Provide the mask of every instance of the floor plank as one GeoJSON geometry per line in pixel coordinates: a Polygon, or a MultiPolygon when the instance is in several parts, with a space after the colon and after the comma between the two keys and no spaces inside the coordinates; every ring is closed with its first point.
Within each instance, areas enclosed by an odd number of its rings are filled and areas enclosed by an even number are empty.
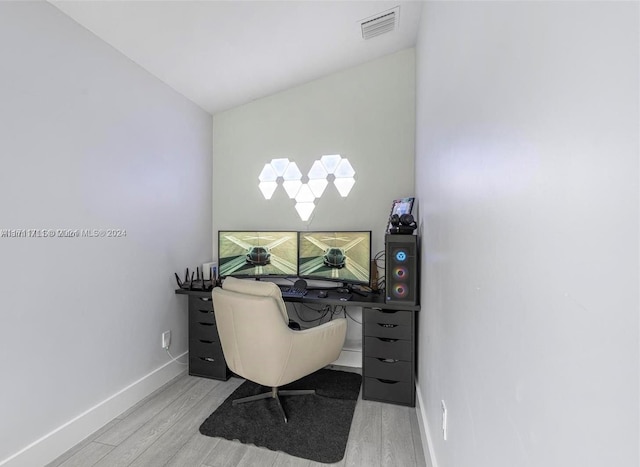
{"type": "Polygon", "coordinates": [[[116,417],[116,418],[120,419],[124,419],[141,406],[147,403],[151,399],[155,398],[166,390],[171,386],[177,382],[181,381],[188,378],[188,370],[186,365],[185,370],[177,376],[172,379],[160,387],[131,407],[116,417]]]}
{"type": "Polygon", "coordinates": [[[93,465],[115,448],[115,447],[95,442],[91,442],[60,465],[60,467],[84,467],[88,465],[93,465]]]}
{"type": "Polygon", "coordinates": [[[149,419],[147,423],[120,444],[99,462],[94,465],[98,467],[127,467],[150,446],[182,416],[207,394],[218,381],[203,379],[199,379],[196,383],[160,412],[149,419]]]}
{"type": "Polygon", "coordinates": [[[278,456],[278,453],[262,447],[256,447],[254,446],[247,450],[237,465],[239,467],[253,467],[257,466],[266,467],[276,467],[276,460],[278,456]]]}
{"type": "Polygon", "coordinates": [[[345,465],[345,460],[343,457],[343,459],[335,463],[330,464],[311,461],[309,463],[309,467],[344,467],[345,465]]]}
{"type": "Polygon", "coordinates": [[[196,466],[200,466],[217,445],[220,439],[204,436],[199,433],[193,433],[191,437],[183,447],[177,451],[176,455],[169,460],[165,467],[175,467],[196,466]]]}
{"type": "Polygon", "coordinates": [[[348,444],[345,455],[345,465],[351,467],[361,466],[365,465],[376,466],[380,464],[381,442],[382,435],[381,430],[381,404],[376,402],[371,401],[359,400],[355,410],[348,444]]]}
{"type": "Polygon", "coordinates": [[[234,377],[226,382],[195,377],[184,374],[155,392],[57,459],[47,467],[160,467],[234,467],[238,466],[283,467],[410,467],[426,467],[415,409],[396,405],[358,399],[344,458],[336,464],[323,464],[235,441],[204,436],[198,432],[199,426],[244,380],[234,377]],[[109,441],[109,445],[100,441],[109,441]]]}
{"type": "Polygon", "coordinates": [[[382,432],[383,433],[381,447],[382,451],[380,457],[382,467],[396,467],[400,465],[416,465],[415,455],[411,433],[411,424],[410,419],[411,415],[415,416],[415,409],[407,407],[394,406],[390,404],[383,404],[381,408],[382,432]]]}
{"type": "Polygon", "coordinates": [[[196,383],[195,379],[187,378],[182,378],[169,386],[163,391],[157,394],[128,415],[119,423],[96,439],[100,443],[117,446],[132,435],[146,423],[156,414],[160,412],[183,394],[196,383]]]}
{"type": "Polygon", "coordinates": [[[236,467],[249,448],[249,446],[237,442],[224,439],[220,439],[214,450],[208,455],[203,464],[203,466],[210,467],[236,467]]]}
{"type": "Polygon", "coordinates": [[[278,467],[311,467],[311,463],[309,460],[296,457],[287,454],[282,452],[279,452],[274,465],[278,467]]]}
{"type": "MultiPolygon", "coordinates": [[[[165,465],[178,452],[185,446],[194,433],[199,433],[198,428],[212,412],[225,401],[227,394],[216,391],[217,386],[221,382],[217,382],[216,386],[203,397],[200,402],[187,411],[142,454],[129,465],[133,467],[158,466],[165,465]]],[[[208,438],[213,445],[215,438],[208,438]]]]}
{"type": "MultiPolygon", "coordinates": [[[[61,467],[63,463],[90,444],[98,437],[103,433],[111,428],[121,422],[121,419],[116,418],[111,421],[92,434],[76,445],[67,451],[50,463],[45,466],[48,467],[61,467]]],[[[86,465],[92,465],[91,463],[86,465]]]]}
{"type": "Polygon", "coordinates": [[[421,435],[416,411],[414,409],[414,414],[410,417],[411,427],[411,432],[413,440],[414,449],[416,460],[416,467],[433,467],[429,464],[431,463],[427,464],[421,440],[421,435]]]}

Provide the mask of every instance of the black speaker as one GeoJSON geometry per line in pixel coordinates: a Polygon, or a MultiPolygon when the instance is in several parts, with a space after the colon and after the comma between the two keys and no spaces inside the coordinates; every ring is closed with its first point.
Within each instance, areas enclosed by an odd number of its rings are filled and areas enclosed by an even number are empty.
{"type": "Polygon", "coordinates": [[[393,303],[415,305],[418,303],[418,263],[417,236],[413,235],[408,235],[388,234],[385,238],[385,261],[386,303],[393,303]]]}

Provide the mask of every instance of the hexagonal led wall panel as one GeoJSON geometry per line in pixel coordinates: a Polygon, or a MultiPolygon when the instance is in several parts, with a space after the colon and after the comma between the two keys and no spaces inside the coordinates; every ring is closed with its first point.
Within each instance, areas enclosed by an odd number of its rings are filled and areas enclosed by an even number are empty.
{"type": "Polygon", "coordinates": [[[355,183],[354,174],[355,176],[355,171],[347,159],[342,159],[338,164],[334,172],[335,177],[334,184],[342,197],[347,197],[350,191],[355,183]]]}
{"type": "Polygon", "coordinates": [[[288,196],[296,201],[295,207],[301,219],[307,221],[315,208],[315,201],[321,197],[331,180],[341,196],[347,197],[355,183],[355,170],[347,159],[339,155],[325,155],[314,162],[307,175],[308,182],[302,183],[302,175],[296,163],[291,161],[287,158],[272,159],[270,163],[266,164],[258,178],[260,182],[258,186],[265,199],[270,200],[278,185],[282,184],[288,196]]]}

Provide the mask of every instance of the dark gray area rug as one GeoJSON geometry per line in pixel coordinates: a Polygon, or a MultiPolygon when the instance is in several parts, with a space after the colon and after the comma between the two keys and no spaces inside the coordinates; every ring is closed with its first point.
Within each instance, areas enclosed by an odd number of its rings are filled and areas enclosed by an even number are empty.
{"type": "Polygon", "coordinates": [[[232,406],[232,400],[262,393],[270,389],[246,380],[207,419],[200,427],[200,431],[203,435],[241,441],[246,444],[252,444],[318,462],[333,463],[340,461],[344,456],[354,411],[361,386],[361,375],[354,373],[322,369],[280,389],[316,389],[316,395],[281,397],[283,407],[288,417],[288,423],[284,423],[275,400],[270,398],[232,406]]]}

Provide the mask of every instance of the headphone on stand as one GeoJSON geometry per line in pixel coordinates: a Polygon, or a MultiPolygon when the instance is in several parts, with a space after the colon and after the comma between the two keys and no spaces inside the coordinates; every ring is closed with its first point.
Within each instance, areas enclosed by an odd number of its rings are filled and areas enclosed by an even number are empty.
{"type": "Polygon", "coordinates": [[[389,230],[390,234],[412,234],[417,227],[414,217],[410,214],[405,213],[401,215],[395,214],[392,215],[390,220],[391,226],[389,230]]]}

